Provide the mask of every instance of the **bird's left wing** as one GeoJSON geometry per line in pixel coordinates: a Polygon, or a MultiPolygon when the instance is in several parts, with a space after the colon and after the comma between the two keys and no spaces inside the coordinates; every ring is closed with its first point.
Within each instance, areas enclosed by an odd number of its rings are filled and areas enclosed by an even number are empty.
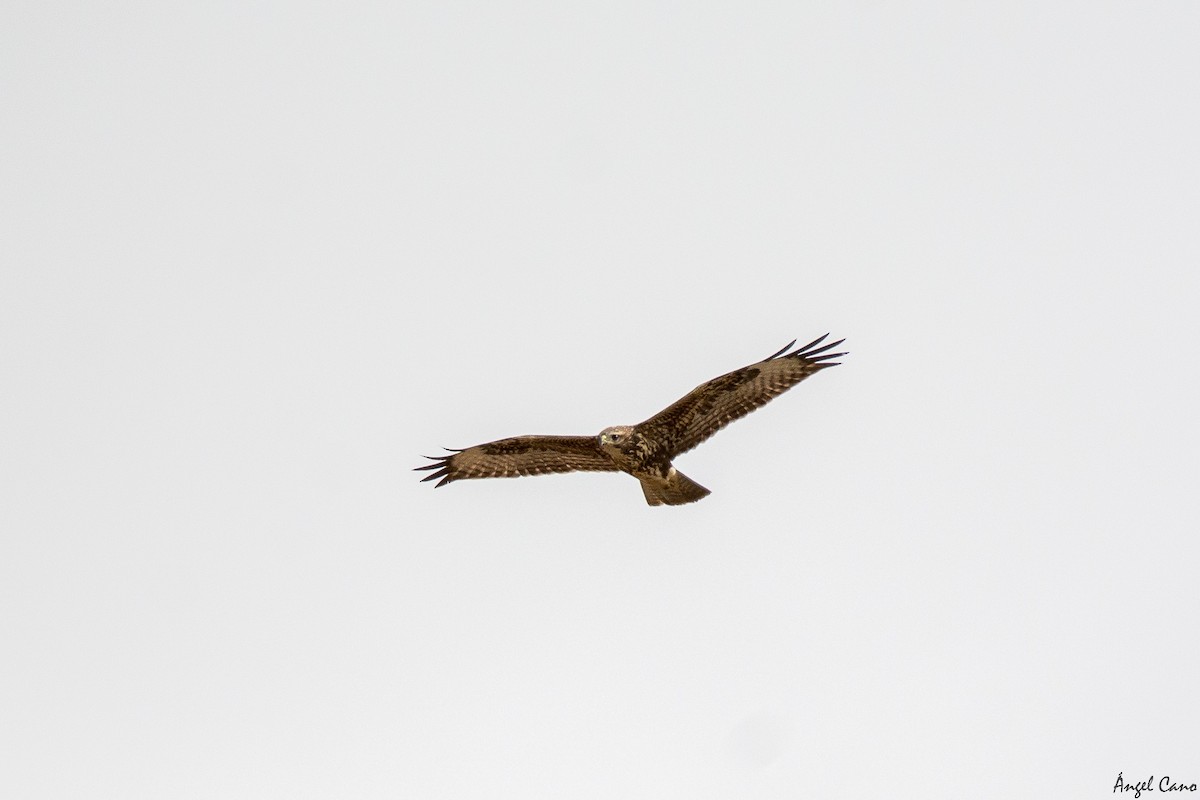
{"type": "Polygon", "coordinates": [[[829,361],[846,353],[827,353],[845,340],[819,346],[827,338],[828,334],[792,351],[795,341],[766,359],[706,382],[678,401],[636,427],[638,432],[664,444],[672,456],[692,449],[731,422],[748,414],[816,372],[837,364],[829,361]]]}
{"type": "Polygon", "coordinates": [[[509,477],[578,471],[617,471],[615,464],[600,448],[595,437],[577,436],[519,436],[483,444],[462,450],[452,450],[450,456],[430,457],[434,463],[415,468],[417,470],[436,470],[421,481],[439,480],[437,486],[463,479],[498,477],[509,477]]]}

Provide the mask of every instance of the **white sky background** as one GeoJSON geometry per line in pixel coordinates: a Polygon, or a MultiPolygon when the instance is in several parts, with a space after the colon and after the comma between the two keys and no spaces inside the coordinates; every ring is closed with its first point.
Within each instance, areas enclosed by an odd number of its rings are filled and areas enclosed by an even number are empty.
{"type": "Polygon", "coordinates": [[[0,215],[3,221],[0,291],[0,643],[0,794],[16,798],[688,798],[1109,796],[1117,774],[1200,780],[1200,499],[1197,495],[1200,388],[1200,11],[1194,3],[856,4],[13,3],[0,26],[0,215]],[[459,483],[437,490],[418,482],[419,455],[522,433],[585,434],[644,419],[705,380],[827,331],[846,339],[851,355],[677,462],[714,494],[691,507],[648,508],[634,479],[606,474],[459,483]]]}

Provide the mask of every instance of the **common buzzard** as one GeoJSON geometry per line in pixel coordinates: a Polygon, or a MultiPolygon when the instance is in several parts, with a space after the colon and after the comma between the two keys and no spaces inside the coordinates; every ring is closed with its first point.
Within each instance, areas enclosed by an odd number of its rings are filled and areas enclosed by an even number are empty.
{"type": "Polygon", "coordinates": [[[711,492],[675,469],[671,462],[676,456],[692,449],[731,422],[750,413],[818,371],[838,364],[829,360],[847,353],[827,353],[845,340],[819,346],[829,334],[792,351],[795,340],[766,359],[704,383],[672,405],[638,425],[608,427],[597,436],[520,436],[498,440],[461,450],[447,449],[450,455],[430,458],[433,462],[415,470],[436,470],[422,481],[439,480],[436,487],[461,479],[520,476],[577,471],[623,471],[639,479],[648,505],[680,505],[700,500],[711,492]]]}

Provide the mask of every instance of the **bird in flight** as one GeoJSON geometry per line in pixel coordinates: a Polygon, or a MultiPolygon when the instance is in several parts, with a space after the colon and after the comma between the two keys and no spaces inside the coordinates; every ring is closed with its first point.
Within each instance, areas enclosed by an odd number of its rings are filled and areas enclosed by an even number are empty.
{"type": "Polygon", "coordinates": [[[839,364],[830,360],[847,354],[829,352],[845,339],[822,345],[828,334],[794,350],[795,340],[766,359],[708,381],[662,411],[637,425],[608,427],[595,436],[521,436],[503,439],[460,450],[446,448],[450,455],[428,458],[434,462],[414,469],[434,471],[421,481],[438,480],[437,486],[464,479],[522,476],[577,471],[621,471],[638,478],[648,505],[679,505],[698,501],[711,492],[673,467],[673,458],[692,449],[731,422],[746,415],[822,369],[839,364]]]}

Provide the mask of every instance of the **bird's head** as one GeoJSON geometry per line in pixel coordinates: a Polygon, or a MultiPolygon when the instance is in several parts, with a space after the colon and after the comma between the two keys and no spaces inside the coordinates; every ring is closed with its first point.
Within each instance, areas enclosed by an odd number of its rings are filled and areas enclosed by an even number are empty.
{"type": "Polygon", "coordinates": [[[626,452],[632,448],[636,434],[632,426],[615,426],[604,429],[600,434],[598,438],[601,448],[626,452]]]}

